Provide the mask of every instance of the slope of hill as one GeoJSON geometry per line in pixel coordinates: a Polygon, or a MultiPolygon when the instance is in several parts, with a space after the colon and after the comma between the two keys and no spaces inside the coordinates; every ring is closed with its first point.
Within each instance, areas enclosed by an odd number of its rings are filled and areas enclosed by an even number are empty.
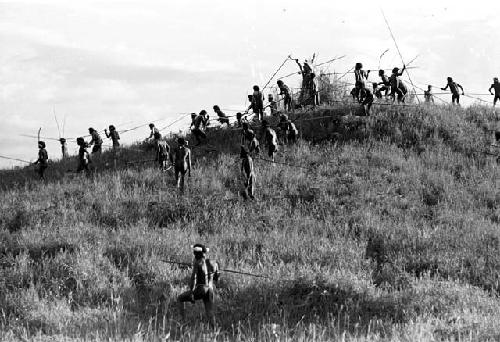
{"type": "Polygon", "coordinates": [[[500,340],[500,202],[500,170],[490,148],[495,117],[487,107],[380,107],[368,118],[351,117],[348,103],[336,107],[293,116],[303,138],[297,145],[282,147],[276,164],[256,158],[257,201],[244,201],[238,194],[243,184],[239,176],[239,137],[237,129],[215,129],[209,132],[209,145],[193,149],[194,172],[184,196],[179,194],[173,184],[173,175],[142,164],[124,164],[153,155],[139,145],[124,149],[116,156],[105,154],[95,162],[97,172],[89,177],[65,173],[71,164],[54,164],[47,184],[32,181],[32,170],[2,171],[2,199],[0,206],[0,321],[2,340],[72,340],[86,339],[101,340],[200,340],[354,340],[500,340]],[[188,308],[188,318],[181,321],[176,306],[176,296],[186,288],[189,270],[161,260],[191,261],[190,245],[200,241],[211,247],[210,255],[226,268],[267,276],[262,278],[224,273],[218,287],[217,330],[211,330],[201,321],[201,304],[188,308]]]}

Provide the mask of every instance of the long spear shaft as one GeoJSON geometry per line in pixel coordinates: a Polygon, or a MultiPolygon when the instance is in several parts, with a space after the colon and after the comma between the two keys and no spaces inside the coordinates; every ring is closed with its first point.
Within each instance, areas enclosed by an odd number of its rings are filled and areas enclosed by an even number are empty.
{"type": "MultiPolygon", "coordinates": [[[[256,277],[261,278],[272,279],[272,278],[267,276],[255,274],[247,272],[238,271],[229,269],[221,269],[221,271],[229,273],[239,274],[244,275],[256,277]]],[[[192,265],[193,264],[182,262],[180,262],[168,260],[162,260],[163,262],[173,264],[191,267],[192,265]]]]}
{"type": "MultiPolygon", "coordinates": [[[[401,61],[404,64],[402,65],[406,65],[404,61],[403,57],[396,40],[394,36],[390,26],[386,17],[382,9],[381,8],[381,12],[388,29],[390,33],[392,39],[394,43],[400,57],[401,61]]],[[[407,69],[405,68],[406,73],[415,93],[416,93],[414,84],[409,73],[407,69]]],[[[417,97],[416,96],[417,100],[420,103],[418,96],[417,97]]]]}
{"type": "Polygon", "coordinates": [[[25,160],[9,157],[0,155],[0,158],[7,159],[7,160],[11,160],[23,162],[29,164],[31,164],[31,162],[25,160]]]}

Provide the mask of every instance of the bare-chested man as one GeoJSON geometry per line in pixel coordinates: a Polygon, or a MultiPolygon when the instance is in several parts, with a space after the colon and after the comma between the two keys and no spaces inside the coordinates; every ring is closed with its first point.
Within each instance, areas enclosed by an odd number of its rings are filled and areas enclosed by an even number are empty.
{"type": "Polygon", "coordinates": [[[192,246],[194,258],[192,272],[189,286],[189,290],[181,294],[178,298],[180,312],[182,317],[185,318],[185,313],[184,302],[190,302],[194,304],[196,300],[203,300],[206,315],[209,321],[211,326],[215,326],[214,307],[215,297],[214,292],[215,288],[214,283],[218,281],[220,275],[218,263],[207,258],[206,255],[210,250],[202,244],[196,244],[192,246]]]}
{"type": "Polygon", "coordinates": [[[464,91],[463,87],[459,84],[453,81],[452,77],[447,77],[447,85],[443,88],[440,89],[442,90],[446,90],[449,88],[452,94],[452,104],[456,104],[459,105],[460,103],[460,94],[458,89],[460,88],[462,95],[464,95],[464,91]]]}
{"type": "Polygon", "coordinates": [[[241,166],[241,172],[244,178],[244,197],[248,196],[252,199],[254,199],[255,175],[254,170],[253,161],[246,147],[241,145],[240,157],[242,161],[241,166]]]}
{"type": "Polygon", "coordinates": [[[187,172],[189,177],[191,177],[191,153],[190,149],[186,146],[186,142],[184,138],[181,137],[177,139],[178,145],[177,147],[170,156],[171,162],[174,166],[174,169],[177,187],[183,192],[184,191],[185,175],[187,172]]]}
{"type": "Polygon", "coordinates": [[[493,80],[493,84],[490,85],[489,91],[491,95],[494,95],[493,106],[495,106],[497,101],[500,100],[500,85],[499,81],[497,77],[494,77],[493,80]],[[493,89],[494,89],[495,93],[494,94],[490,91],[493,89]]]}

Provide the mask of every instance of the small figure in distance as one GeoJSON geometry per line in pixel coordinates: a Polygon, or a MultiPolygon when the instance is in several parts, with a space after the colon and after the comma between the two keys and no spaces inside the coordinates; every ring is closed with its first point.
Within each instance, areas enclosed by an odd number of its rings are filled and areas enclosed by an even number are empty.
{"type": "Polygon", "coordinates": [[[89,145],[85,142],[83,137],[78,137],[77,140],[77,145],[79,146],[78,159],[78,164],[77,171],[75,172],[79,173],[84,170],[87,175],[88,175],[90,171],[88,165],[91,161],[90,156],[87,150],[88,146],[89,145]]]}
{"type": "Polygon", "coordinates": [[[109,125],[109,134],[106,128],[105,131],[105,133],[106,137],[111,139],[112,141],[113,149],[115,150],[120,147],[120,143],[119,142],[120,138],[119,134],[114,125],[109,125]]]}
{"type": "Polygon", "coordinates": [[[279,134],[284,145],[285,143],[285,146],[288,142],[289,128],[288,120],[288,116],[286,114],[282,114],[281,113],[279,122],[277,126],[279,129],[279,134]]]}
{"type": "Polygon", "coordinates": [[[271,116],[276,116],[278,113],[278,107],[277,103],[274,99],[272,94],[268,94],[268,100],[269,104],[265,107],[269,107],[270,108],[270,112],[271,116]]]}
{"type": "Polygon", "coordinates": [[[244,122],[242,123],[241,138],[241,144],[244,145],[245,145],[250,142],[251,138],[250,140],[249,134],[254,132],[250,127],[248,122],[244,122]]]}
{"type": "Polygon", "coordinates": [[[359,100],[359,93],[361,88],[365,86],[365,82],[368,78],[369,76],[370,70],[367,71],[363,70],[363,64],[359,62],[355,64],[354,72],[355,78],[355,98],[359,100]]]}
{"type": "Polygon", "coordinates": [[[67,147],[66,139],[64,138],[60,138],[59,141],[61,145],[62,157],[64,159],[68,158],[69,156],[68,150],[67,147]]]}
{"type": "Polygon", "coordinates": [[[292,143],[292,144],[296,143],[298,136],[298,130],[293,122],[289,119],[287,119],[288,129],[288,135],[287,140],[288,138],[288,143],[292,143]]]}
{"type": "Polygon", "coordinates": [[[460,103],[460,94],[458,90],[460,88],[462,95],[464,95],[464,91],[463,87],[459,84],[453,81],[452,77],[447,77],[447,85],[443,88],[440,89],[444,91],[449,88],[452,94],[452,104],[456,104],[459,105],[460,103]]]}
{"type": "Polygon", "coordinates": [[[92,154],[101,153],[102,151],[102,144],[103,142],[99,134],[94,128],[90,127],[88,130],[91,136],[91,141],[88,143],[89,147],[93,145],[94,145],[92,149],[92,154]]]}
{"type": "Polygon", "coordinates": [[[272,159],[270,160],[274,161],[276,152],[278,151],[278,142],[277,135],[274,129],[272,129],[267,121],[268,120],[263,120],[262,123],[263,133],[265,144],[267,145],[268,151],[268,156],[272,159]]]}
{"type": "Polygon", "coordinates": [[[364,111],[364,115],[369,116],[371,107],[374,101],[374,97],[371,91],[367,88],[363,86],[360,90],[359,99],[360,103],[363,107],[364,111]]]}
{"type": "Polygon", "coordinates": [[[188,173],[188,177],[191,177],[191,150],[187,147],[187,143],[184,138],[180,137],[177,140],[178,145],[170,155],[171,162],[174,167],[175,177],[177,188],[182,192],[184,191],[185,177],[186,173],[188,173]]]}
{"type": "Polygon", "coordinates": [[[247,132],[247,137],[249,141],[248,146],[248,150],[251,155],[258,155],[260,152],[260,145],[259,141],[258,141],[255,133],[251,130],[249,130],[248,134],[247,132]]]}
{"type": "Polygon", "coordinates": [[[377,98],[381,98],[382,96],[382,92],[384,92],[384,96],[387,97],[391,88],[389,76],[388,78],[385,74],[385,70],[381,69],[380,69],[378,73],[379,77],[381,78],[381,82],[378,83],[378,85],[382,85],[381,89],[380,87],[379,89],[380,97],[377,95],[376,94],[377,98]]]}
{"type": "Polygon", "coordinates": [[[190,127],[193,127],[194,126],[197,115],[197,114],[193,112],[192,114],[191,112],[191,123],[190,127]]]}
{"type": "Polygon", "coordinates": [[[237,120],[236,124],[238,128],[241,128],[242,124],[242,113],[240,112],[239,111],[236,115],[237,120]]]}
{"type": "Polygon", "coordinates": [[[278,88],[279,86],[280,91],[279,95],[283,96],[284,108],[285,111],[291,111],[292,109],[292,99],[289,88],[282,80],[278,80],[277,82],[278,88]]]}
{"type": "Polygon", "coordinates": [[[32,164],[37,165],[38,165],[38,169],[36,170],[41,180],[45,180],[44,174],[48,166],[48,154],[45,148],[46,146],[45,142],[43,141],[38,141],[38,156],[37,160],[32,164]]]}
{"type": "Polygon", "coordinates": [[[218,263],[207,258],[206,255],[210,249],[202,244],[196,244],[192,246],[194,258],[192,272],[190,279],[189,290],[179,295],[178,299],[180,312],[183,319],[185,319],[185,302],[190,302],[194,304],[196,300],[203,300],[206,316],[211,326],[215,327],[214,305],[215,307],[215,288],[214,284],[219,280],[220,274],[218,263]]]}
{"type": "Polygon", "coordinates": [[[491,95],[494,95],[493,106],[495,107],[497,101],[500,100],[500,85],[499,81],[497,77],[494,77],[493,80],[493,84],[490,85],[489,91],[491,95]],[[491,90],[494,89],[495,93],[493,94],[491,90]]]}
{"type": "Polygon", "coordinates": [[[380,89],[378,87],[378,83],[376,82],[374,82],[372,83],[373,93],[377,99],[381,99],[382,98],[382,94],[380,89]]]}
{"type": "Polygon", "coordinates": [[[251,103],[247,110],[252,109],[254,114],[256,115],[257,120],[262,120],[263,118],[264,112],[263,97],[262,93],[257,85],[253,85],[253,93],[251,99],[251,103]]]}
{"type": "Polygon", "coordinates": [[[229,119],[223,111],[222,113],[222,111],[218,105],[214,105],[213,108],[214,112],[216,113],[218,117],[218,121],[219,121],[221,125],[226,124],[229,128],[229,119]]]}
{"type": "Polygon", "coordinates": [[[195,138],[197,142],[196,146],[200,145],[202,141],[207,139],[207,137],[204,131],[208,123],[209,118],[208,118],[206,110],[202,110],[199,114],[199,115],[195,117],[191,124],[191,131],[195,138]]]}
{"type": "Polygon", "coordinates": [[[159,168],[161,172],[166,170],[166,164],[169,159],[170,148],[166,141],[164,140],[160,140],[157,145],[155,162],[156,160],[159,164],[159,168]]]}
{"type": "Polygon", "coordinates": [[[393,102],[395,102],[397,98],[398,103],[400,102],[404,102],[404,97],[406,93],[406,87],[403,85],[402,87],[402,82],[400,78],[398,77],[402,76],[406,68],[405,64],[400,72],[398,67],[392,68],[392,72],[390,77],[389,78],[390,88],[391,92],[390,95],[393,102]]]}
{"type": "Polygon", "coordinates": [[[254,195],[255,177],[253,161],[249,153],[249,152],[245,146],[241,146],[240,157],[242,161],[241,166],[241,172],[244,178],[244,187],[243,196],[246,200],[248,196],[249,197],[254,200],[254,195]]]}
{"type": "Polygon", "coordinates": [[[145,140],[149,141],[153,140],[153,146],[156,150],[159,141],[161,140],[162,136],[159,130],[155,127],[154,123],[150,123],[149,126],[150,130],[150,134],[148,138],[145,140]]]}
{"type": "Polygon", "coordinates": [[[424,97],[425,103],[429,104],[434,103],[434,97],[432,91],[432,85],[428,85],[427,91],[426,89],[424,92],[424,97]]]}

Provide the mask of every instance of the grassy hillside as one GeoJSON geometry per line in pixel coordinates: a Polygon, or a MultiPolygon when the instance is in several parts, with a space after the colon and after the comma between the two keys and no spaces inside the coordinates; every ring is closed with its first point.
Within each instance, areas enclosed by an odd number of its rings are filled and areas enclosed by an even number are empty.
{"type": "Polygon", "coordinates": [[[97,170],[89,177],[65,172],[75,164],[53,164],[46,184],[32,180],[32,170],[1,172],[0,235],[0,327],[3,340],[64,340],[75,339],[116,340],[124,338],[135,340],[305,340],[309,341],[340,340],[363,341],[386,340],[500,340],[500,200],[500,171],[495,158],[489,154],[495,117],[487,107],[377,107],[370,118],[354,117],[349,103],[330,108],[293,116],[303,138],[296,146],[282,147],[277,160],[288,165],[255,160],[257,175],[257,201],[244,201],[238,194],[243,184],[239,176],[239,131],[218,129],[209,131],[209,146],[194,148],[194,172],[183,197],[175,189],[171,172],[161,173],[150,164],[124,164],[128,161],[146,159],[152,154],[139,144],[116,155],[105,154],[93,164],[97,170]],[[211,247],[210,257],[219,261],[222,267],[265,275],[267,279],[224,273],[218,287],[217,330],[211,330],[202,321],[202,305],[188,306],[186,321],[181,320],[176,307],[176,296],[186,288],[190,270],[161,262],[165,259],[190,262],[190,245],[200,241],[211,247]]]}

